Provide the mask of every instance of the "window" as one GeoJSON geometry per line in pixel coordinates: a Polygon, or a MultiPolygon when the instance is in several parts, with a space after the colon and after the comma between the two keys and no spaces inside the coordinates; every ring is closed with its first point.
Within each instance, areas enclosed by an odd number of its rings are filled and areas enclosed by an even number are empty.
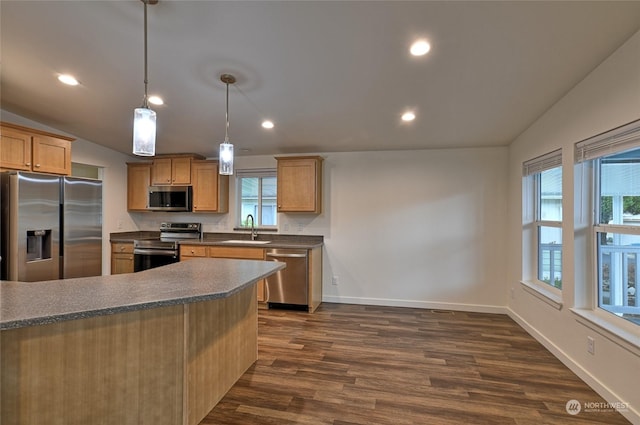
{"type": "Polygon", "coordinates": [[[247,226],[247,218],[250,213],[254,218],[256,227],[275,227],[277,224],[277,211],[276,204],[277,190],[276,169],[269,169],[267,170],[241,170],[236,172],[236,185],[238,192],[238,203],[237,210],[239,214],[237,218],[240,226],[247,226]]]}
{"type": "Polygon", "coordinates": [[[559,289],[562,289],[562,180],[561,151],[559,150],[538,158],[525,162],[523,171],[533,189],[533,203],[529,204],[534,208],[533,214],[534,238],[535,249],[536,279],[559,289]]]}
{"type": "Polygon", "coordinates": [[[597,308],[604,310],[636,324],[640,324],[640,305],[637,292],[638,285],[637,276],[640,253],[640,120],[631,124],[577,144],[577,159],[584,161],[589,160],[594,162],[594,223],[593,238],[596,252],[595,277],[597,308]]]}

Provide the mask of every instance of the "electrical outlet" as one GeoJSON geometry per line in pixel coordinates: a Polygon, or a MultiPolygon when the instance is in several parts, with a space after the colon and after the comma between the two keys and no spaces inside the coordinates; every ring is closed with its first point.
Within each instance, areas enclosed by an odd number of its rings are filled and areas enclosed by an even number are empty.
{"type": "Polygon", "coordinates": [[[338,285],[339,280],[338,276],[332,276],[332,285],[338,285]]]}
{"type": "Polygon", "coordinates": [[[595,341],[593,337],[589,336],[587,338],[587,352],[593,355],[595,354],[595,341]]]}

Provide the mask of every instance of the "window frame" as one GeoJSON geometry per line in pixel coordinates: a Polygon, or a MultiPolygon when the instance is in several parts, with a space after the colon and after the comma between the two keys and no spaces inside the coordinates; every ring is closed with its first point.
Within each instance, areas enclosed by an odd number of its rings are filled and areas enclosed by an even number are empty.
{"type": "Polygon", "coordinates": [[[637,332],[639,324],[626,319],[610,311],[600,307],[600,278],[599,233],[605,233],[640,234],[640,226],[631,226],[608,224],[600,224],[601,214],[600,208],[601,202],[601,159],[627,151],[636,149],[640,149],[640,120],[636,120],[576,143],[574,149],[574,158],[576,165],[581,166],[582,170],[588,170],[590,175],[590,187],[583,189],[579,196],[583,196],[591,201],[581,205],[582,211],[588,217],[588,223],[583,223],[589,227],[588,247],[589,255],[584,260],[591,273],[576,289],[576,294],[584,293],[587,297],[583,302],[577,302],[571,311],[578,316],[578,320],[590,328],[597,331],[605,331],[611,340],[629,349],[633,352],[640,352],[640,338],[637,332]]]}
{"type": "MultiPolygon", "coordinates": [[[[527,161],[523,162],[523,196],[524,200],[523,207],[523,232],[530,254],[523,257],[523,261],[529,262],[524,267],[523,279],[521,282],[526,290],[558,309],[562,308],[562,290],[554,285],[552,281],[548,282],[540,279],[540,272],[543,260],[540,241],[541,228],[546,227],[559,228],[564,238],[562,216],[560,220],[543,220],[541,216],[541,173],[558,167],[563,175],[562,154],[562,149],[558,149],[527,161]],[[525,234],[530,234],[526,238],[525,234]]],[[[564,244],[560,241],[560,275],[562,276],[564,257],[564,244]]]]}
{"type": "MultiPolygon", "coordinates": [[[[600,311],[606,314],[610,314],[614,320],[623,320],[640,327],[640,324],[624,318],[618,315],[614,310],[624,310],[624,306],[614,306],[610,309],[604,308],[603,295],[601,290],[603,285],[603,269],[601,265],[601,252],[600,234],[612,234],[640,236],[640,226],[630,226],[632,225],[602,223],[601,212],[602,197],[601,188],[602,160],[610,156],[621,152],[616,152],[608,155],[600,156],[591,160],[593,163],[593,172],[592,197],[593,203],[592,232],[591,236],[593,243],[593,255],[592,259],[593,277],[590,287],[592,303],[591,307],[595,311],[600,311]]],[[[638,285],[638,272],[636,267],[636,290],[638,285]]],[[[636,148],[631,148],[631,150],[640,150],[640,145],[636,148]]],[[[636,305],[637,301],[639,295],[636,291],[636,305]]],[[[627,151],[627,149],[620,151],[623,152],[627,151]]],[[[635,308],[639,308],[637,304],[635,308]]]]}
{"type": "Polygon", "coordinates": [[[246,217],[242,217],[242,184],[241,179],[246,178],[258,178],[259,180],[257,208],[258,212],[254,215],[255,225],[255,229],[270,230],[277,230],[278,226],[278,213],[276,207],[274,211],[274,216],[276,220],[276,224],[272,225],[265,225],[262,221],[262,186],[263,178],[276,178],[276,189],[277,187],[277,168],[266,168],[264,169],[236,170],[235,182],[236,188],[236,228],[243,229],[247,227],[243,225],[243,221],[246,217]]]}
{"type": "MultiPolygon", "coordinates": [[[[541,283],[546,284],[561,291],[562,289],[562,280],[560,280],[560,287],[556,286],[553,282],[554,273],[551,269],[551,265],[553,261],[551,250],[550,252],[550,282],[545,282],[541,277],[543,267],[541,233],[543,227],[555,228],[560,229],[561,233],[560,250],[560,276],[562,276],[563,247],[562,240],[563,220],[542,220],[542,186],[541,181],[543,172],[560,167],[561,177],[562,175],[562,165],[538,172],[533,175],[534,183],[534,225],[536,230],[534,236],[536,251],[536,279],[541,283]]],[[[559,200],[562,202],[562,192],[559,200]]]]}

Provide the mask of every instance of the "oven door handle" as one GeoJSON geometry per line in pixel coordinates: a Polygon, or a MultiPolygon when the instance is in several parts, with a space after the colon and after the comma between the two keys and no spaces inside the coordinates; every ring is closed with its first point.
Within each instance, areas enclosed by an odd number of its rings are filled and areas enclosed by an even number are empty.
{"type": "Polygon", "coordinates": [[[135,248],[133,252],[134,255],[152,255],[167,256],[171,256],[175,258],[178,256],[176,251],[174,250],[151,249],[149,249],[135,248]]]}

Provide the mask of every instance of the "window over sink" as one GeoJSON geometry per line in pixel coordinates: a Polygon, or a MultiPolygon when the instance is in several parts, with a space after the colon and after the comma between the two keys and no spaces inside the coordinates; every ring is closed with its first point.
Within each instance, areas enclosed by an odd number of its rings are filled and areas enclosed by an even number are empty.
{"type": "Polygon", "coordinates": [[[275,169],[258,169],[254,170],[236,170],[237,204],[236,211],[238,211],[237,224],[243,227],[247,226],[247,217],[250,213],[254,218],[256,227],[277,227],[277,174],[275,169]]]}

